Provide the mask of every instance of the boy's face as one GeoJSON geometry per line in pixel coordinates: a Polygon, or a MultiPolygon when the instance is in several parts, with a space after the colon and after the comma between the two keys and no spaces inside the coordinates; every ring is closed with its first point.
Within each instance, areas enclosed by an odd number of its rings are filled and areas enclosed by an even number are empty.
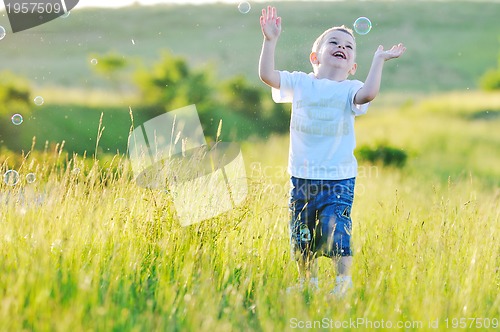
{"type": "Polygon", "coordinates": [[[356,50],[356,45],[352,36],[344,31],[334,30],[327,34],[322,41],[317,52],[311,53],[310,59],[312,64],[318,67],[324,66],[330,68],[345,71],[346,76],[354,74],[357,66],[355,62],[356,50]]]}

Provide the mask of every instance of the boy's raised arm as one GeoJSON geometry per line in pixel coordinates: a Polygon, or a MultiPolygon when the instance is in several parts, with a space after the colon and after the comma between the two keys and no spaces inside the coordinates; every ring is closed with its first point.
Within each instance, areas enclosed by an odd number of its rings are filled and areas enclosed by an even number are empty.
{"type": "Polygon", "coordinates": [[[273,88],[280,89],[280,74],[275,68],[275,50],[277,42],[281,32],[281,18],[277,16],[277,12],[275,7],[268,6],[267,9],[263,9],[260,19],[260,24],[264,38],[259,64],[259,76],[262,81],[273,88]]]}
{"type": "Polygon", "coordinates": [[[384,62],[390,59],[399,58],[407,49],[401,44],[395,45],[390,49],[384,52],[383,46],[380,45],[374,55],[371,67],[368,74],[363,86],[356,94],[354,98],[354,103],[359,105],[364,104],[373,100],[377,95],[379,91],[380,87],[382,73],[384,62]]]}

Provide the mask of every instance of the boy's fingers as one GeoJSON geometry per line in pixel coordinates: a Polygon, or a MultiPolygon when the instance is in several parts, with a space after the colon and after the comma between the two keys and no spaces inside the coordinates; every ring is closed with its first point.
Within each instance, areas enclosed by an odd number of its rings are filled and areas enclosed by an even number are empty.
{"type": "Polygon", "coordinates": [[[260,22],[262,26],[269,24],[273,24],[274,23],[279,29],[281,25],[281,18],[277,16],[277,11],[275,7],[268,6],[266,10],[266,8],[262,9],[262,14],[260,18],[260,22]]]}

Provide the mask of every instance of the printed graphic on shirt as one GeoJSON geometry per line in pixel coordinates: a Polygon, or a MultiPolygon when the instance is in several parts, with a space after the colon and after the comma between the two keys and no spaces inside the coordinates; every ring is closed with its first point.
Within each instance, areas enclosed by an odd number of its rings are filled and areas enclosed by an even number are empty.
{"type": "Polygon", "coordinates": [[[323,98],[319,100],[302,99],[295,102],[295,110],[299,110],[305,108],[307,111],[309,116],[314,119],[333,120],[337,116],[334,111],[336,110],[340,112],[345,109],[347,104],[345,100],[340,100],[337,98],[323,98]]]}
{"type": "Polygon", "coordinates": [[[319,121],[312,121],[309,119],[296,116],[292,116],[290,127],[292,131],[293,130],[303,133],[312,135],[331,136],[333,137],[346,136],[350,134],[350,127],[348,122],[344,120],[340,122],[333,122],[327,123],[319,121]]]}

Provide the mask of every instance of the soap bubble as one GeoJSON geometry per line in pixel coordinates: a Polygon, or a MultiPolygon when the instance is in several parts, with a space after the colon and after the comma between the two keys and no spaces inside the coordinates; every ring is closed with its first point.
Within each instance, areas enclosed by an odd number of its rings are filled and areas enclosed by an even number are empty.
{"type": "Polygon", "coordinates": [[[11,118],[12,123],[15,125],[19,125],[23,122],[23,118],[21,114],[14,114],[11,118]]]}
{"type": "Polygon", "coordinates": [[[12,186],[16,185],[19,181],[20,177],[18,172],[14,170],[8,170],[4,175],[4,183],[8,185],[12,186]]]}
{"type": "Polygon", "coordinates": [[[359,17],[353,24],[355,32],[361,35],[365,35],[371,31],[372,25],[371,21],[368,18],[364,17],[359,17]]]}
{"type": "Polygon", "coordinates": [[[6,31],[4,27],[2,26],[0,26],[0,40],[2,40],[6,35],[6,31]]]}
{"type": "Polygon", "coordinates": [[[251,6],[250,3],[245,1],[246,2],[242,2],[238,5],[238,9],[242,14],[246,14],[251,10],[251,6]]]}
{"type": "Polygon", "coordinates": [[[36,181],[36,175],[33,173],[28,173],[26,176],[26,180],[28,183],[32,183],[36,181]]]}
{"type": "Polygon", "coordinates": [[[90,59],[92,60],[90,61],[92,65],[97,65],[98,61],[97,59],[93,58],[94,59],[90,59]]]}
{"type": "Polygon", "coordinates": [[[34,98],[34,102],[37,106],[41,106],[44,102],[44,101],[43,97],[39,96],[38,96],[34,98]]]}
{"type": "Polygon", "coordinates": [[[127,200],[124,198],[118,198],[114,200],[114,204],[117,208],[121,209],[127,207],[127,200]]]}

